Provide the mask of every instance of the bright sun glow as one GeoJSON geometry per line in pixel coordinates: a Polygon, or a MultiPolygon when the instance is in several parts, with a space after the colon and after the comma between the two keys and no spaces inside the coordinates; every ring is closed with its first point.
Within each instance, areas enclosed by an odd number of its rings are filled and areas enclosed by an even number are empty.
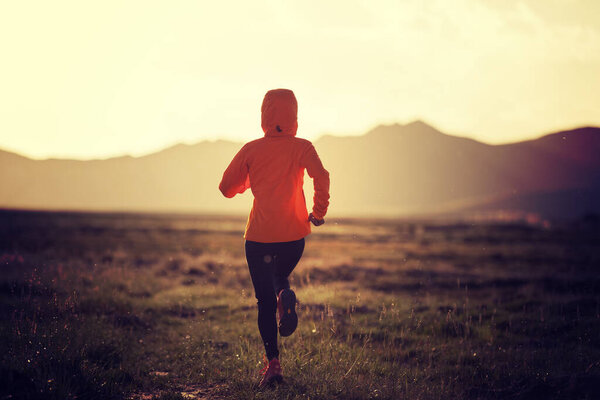
{"type": "Polygon", "coordinates": [[[259,108],[266,90],[282,86],[294,90],[299,102],[299,136],[314,139],[323,133],[360,134],[379,123],[408,122],[418,117],[449,133],[461,134],[492,143],[520,140],[556,130],[587,124],[600,124],[600,27],[599,20],[600,2],[531,0],[527,1],[344,1],[285,2],[125,1],[67,1],[3,2],[0,6],[0,47],[2,51],[2,71],[0,78],[0,148],[39,158],[52,156],[78,158],[103,157],[124,154],[140,155],[177,143],[221,138],[245,141],[261,136],[259,108]]]}

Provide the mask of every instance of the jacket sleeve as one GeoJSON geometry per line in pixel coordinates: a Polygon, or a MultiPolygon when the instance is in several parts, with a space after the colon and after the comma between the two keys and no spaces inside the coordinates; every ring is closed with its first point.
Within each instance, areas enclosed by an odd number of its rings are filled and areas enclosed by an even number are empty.
{"type": "Polygon", "coordinates": [[[243,147],[235,156],[225,171],[219,186],[219,188],[225,197],[230,198],[234,197],[236,194],[245,192],[250,186],[245,147],[243,147]]]}
{"type": "Polygon", "coordinates": [[[304,154],[301,162],[302,166],[306,168],[309,176],[313,179],[314,185],[313,210],[312,213],[318,219],[323,219],[327,212],[330,197],[329,193],[330,181],[328,172],[324,167],[312,143],[304,154]]]}

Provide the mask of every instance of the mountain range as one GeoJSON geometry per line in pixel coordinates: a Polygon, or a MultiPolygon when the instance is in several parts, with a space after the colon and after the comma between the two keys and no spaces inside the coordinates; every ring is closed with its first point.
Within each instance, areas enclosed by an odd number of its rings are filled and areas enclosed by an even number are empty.
{"type": "MultiPolygon", "coordinates": [[[[515,213],[538,215],[542,218],[572,218],[588,213],[600,213],[600,128],[586,127],[549,134],[537,139],[508,144],[492,145],[466,138],[448,135],[421,121],[405,124],[381,125],[361,136],[324,136],[313,142],[331,176],[331,215],[348,216],[394,216],[515,213]]],[[[223,171],[242,144],[220,140],[189,145],[180,144],[152,154],[136,158],[128,156],[86,161],[59,159],[35,160],[0,150],[0,208],[52,209],[71,210],[247,213],[253,199],[249,192],[232,199],[225,199],[217,189],[223,171]]],[[[306,176],[305,189],[309,207],[312,194],[310,177],[306,176]]]]}

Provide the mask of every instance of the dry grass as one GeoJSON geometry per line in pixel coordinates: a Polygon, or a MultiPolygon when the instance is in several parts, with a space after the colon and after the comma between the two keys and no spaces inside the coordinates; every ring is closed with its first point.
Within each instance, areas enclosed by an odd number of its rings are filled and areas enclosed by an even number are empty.
{"type": "Polygon", "coordinates": [[[256,306],[243,252],[243,219],[216,217],[36,213],[0,211],[0,306],[2,310],[0,394],[4,398],[139,398],[323,399],[408,398],[412,399],[545,398],[598,398],[600,371],[600,279],[598,275],[600,236],[598,226],[575,224],[546,229],[522,225],[462,224],[398,221],[331,220],[308,239],[305,255],[291,278],[299,300],[300,326],[294,335],[281,341],[281,358],[286,379],[282,385],[262,391],[256,387],[263,349],[256,326],[256,306]]]}

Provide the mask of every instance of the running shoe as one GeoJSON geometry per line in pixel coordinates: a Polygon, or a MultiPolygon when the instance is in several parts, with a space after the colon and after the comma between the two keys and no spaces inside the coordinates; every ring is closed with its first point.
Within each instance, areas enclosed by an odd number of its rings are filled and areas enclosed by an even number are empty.
{"type": "Polygon", "coordinates": [[[296,302],[296,294],[290,289],[282,289],[279,293],[277,301],[277,305],[279,324],[279,332],[282,337],[290,336],[296,329],[298,324],[298,318],[295,310],[296,302]]]}
{"type": "Polygon", "coordinates": [[[271,361],[267,361],[266,357],[264,357],[265,366],[260,372],[263,376],[259,384],[259,387],[263,387],[267,385],[271,384],[275,382],[280,383],[283,379],[282,374],[282,370],[278,359],[274,357],[271,361]]]}

